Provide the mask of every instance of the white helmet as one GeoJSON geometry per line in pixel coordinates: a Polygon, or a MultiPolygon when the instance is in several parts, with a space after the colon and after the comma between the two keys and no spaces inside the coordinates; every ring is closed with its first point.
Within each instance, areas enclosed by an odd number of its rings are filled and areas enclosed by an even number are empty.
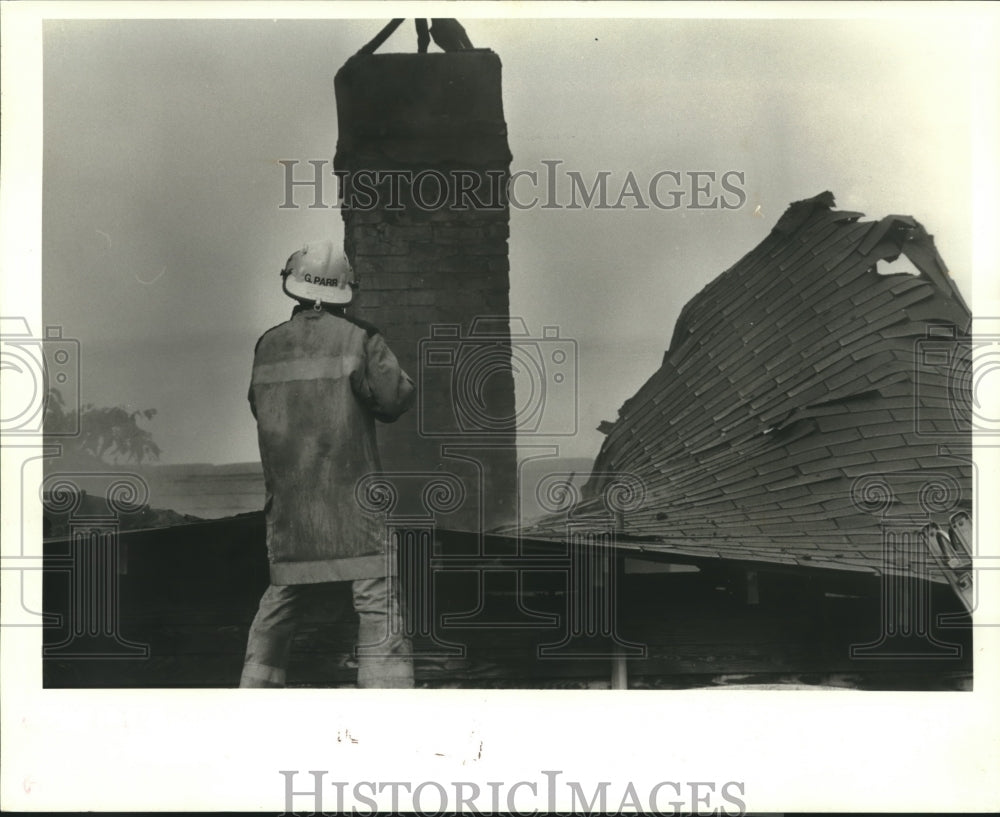
{"type": "Polygon", "coordinates": [[[284,292],[294,299],[310,302],[320,302],[332,305],[345,305],[350,303],[357,287],[353,270],[342,250],[338,248],[333,240],[326,239],[309,243],[291,255],[281,273],[283,281],[282,287],[284,292]]]}

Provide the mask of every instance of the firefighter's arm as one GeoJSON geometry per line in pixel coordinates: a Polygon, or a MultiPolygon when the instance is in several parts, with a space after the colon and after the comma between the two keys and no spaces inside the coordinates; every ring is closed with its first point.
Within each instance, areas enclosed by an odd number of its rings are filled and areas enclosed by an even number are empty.
{"type": "MultiPolygon", "coordinates": [[[[255,419],[257,418],[256,401],[255,401],[252,377],[248,390],[247,397],[252,414],[255,419]]],[[[264,338],[263,334],[257,341],[254,348],[254,359],[256,363],[257,353],[264,338]]]]}
{"type": "Polygon", "coordinates": [[[363,381],[358,384],[360,395],[377,419],[383,422],[393,422],[411,406],[415,397],[415,387],[413,381],[400,366],[395,356],[389,348],[381,334],[369,334],[365,340],[365,361],[363,381]]]}

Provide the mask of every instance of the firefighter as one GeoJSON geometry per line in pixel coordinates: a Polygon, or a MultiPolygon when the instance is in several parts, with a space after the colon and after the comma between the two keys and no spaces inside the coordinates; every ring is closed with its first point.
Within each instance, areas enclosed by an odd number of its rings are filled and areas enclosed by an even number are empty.
{"type": "Polygon", "coordinates": [[[358,288],[352,268],[332,240],[309,243],[291,256],[281,272],[283,292],[298,301],[289,320],[265,332],[256,344],[249,400],[256,421],[266,492],[265,509],[270,580],[250,629],[240,687],[284,687],[292,638],[306,606],[332,582],[350,581],[358,619],[358,687],[408,687],[413,685],[411,646],[399,623],[399,603],[390,576],[395,562],[387,548],[384,520],[360,507],[354,495],[359,480],[380,470],[374,421],[392,422],[408,409],[414,399],[414,385],[376,328],[344,313],[358,288]]]}

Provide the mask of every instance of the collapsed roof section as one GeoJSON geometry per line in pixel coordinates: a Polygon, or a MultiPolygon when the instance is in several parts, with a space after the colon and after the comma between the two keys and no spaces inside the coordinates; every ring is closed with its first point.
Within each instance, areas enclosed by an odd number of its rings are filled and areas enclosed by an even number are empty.
{"type": "Polygon", "coordinates": [[[563,536],[567,526],[604,526],[613,515],[620,543],[641,542],[644,550],[839,569],[927,573],[904,553],[882,560],[886,525],[938,521],[971,507],[971,410],[968,399],[971,315],[925,229],[910,216],[889,216],[877,222],[860,221],[861,213],[835,211],[832,193],[792,203],[765,241],[693,297],[681,313],[661,367],[620,410],[617,422],[601,424],[607,436],[579,503],[522,531],[524,535],[545,538],[563,536]],[[608,510],[607,489],[624,478],[630,482],[631,504],[616,514],[608,510]],[[918,274],[894,273],[885,266],[906,257],[918,274]]]}

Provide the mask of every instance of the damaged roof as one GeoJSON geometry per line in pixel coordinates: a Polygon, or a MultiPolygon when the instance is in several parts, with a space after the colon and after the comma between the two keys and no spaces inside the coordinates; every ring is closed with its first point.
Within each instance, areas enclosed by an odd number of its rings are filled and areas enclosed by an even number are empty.
{"type": "MultiPolygon", "coordinates": [[[[760,245],[705,287],[681,312],[661,367],[620,410],[617,422],[601,424],[607,437],[579,501],[520,531],[525,537],[565,538],[567,529],[606,528],[612,518],[619,543],[665,553],[852,570],[928,573],[905,558],[883,565],[883,532],[888,524],[936,521],[946,528],[949,515],[972,507],[971,410],[968,399],[971,315],[928,234],[913,217],[892,215],[875,222],[861,220],[862,213],[835,211],[832,193],[793,203],[760,245]],[[905,256],[919,274],[886,274],[887,263],[905,256]],[[607,489],[627,485],[625,502],[613,508],[607,489]]],[[[942,578],[930,564],[931,578],[942,578]]]]}

